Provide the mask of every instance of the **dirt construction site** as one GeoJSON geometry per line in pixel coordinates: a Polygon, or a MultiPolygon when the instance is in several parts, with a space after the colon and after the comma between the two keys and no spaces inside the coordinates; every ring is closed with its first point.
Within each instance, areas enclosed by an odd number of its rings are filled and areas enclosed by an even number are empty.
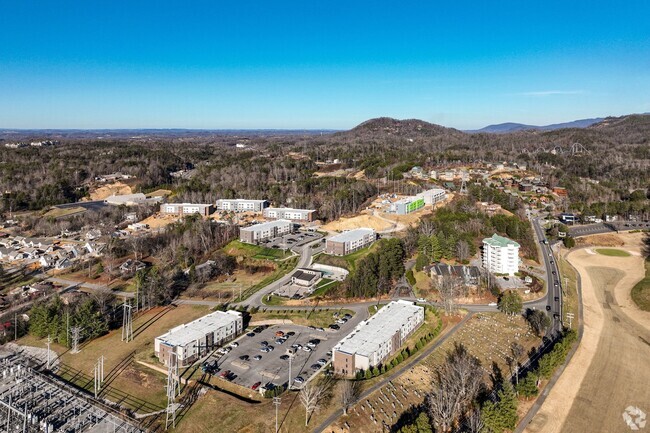
{"type": "Polygon", "coordinates": [[[650,413],[650,313],[639,310],[631,300],[630,290],[644,275],[643,259],[640,253],[641,234],[607,235],[605,245],[599,244],[600,237],[582,240],[583,247],[568,254],[568,260],[577,270],[581,276],[584,322],[584,333],[579,347],[538,412],[524,431],[529,433],[574,432],[608,432],[641,431],[646,428],[643,414],[650,413]],[[617,257],[599,253],[596,246],[614,246],[630,255],[617,257]]]}

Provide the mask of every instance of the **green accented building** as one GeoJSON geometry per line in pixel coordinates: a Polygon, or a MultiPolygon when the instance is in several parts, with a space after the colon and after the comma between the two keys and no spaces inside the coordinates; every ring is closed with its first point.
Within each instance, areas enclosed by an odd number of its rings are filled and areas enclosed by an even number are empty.
{"type": "Polygon", "coordinates": [[[425,203],[424,198],[420,197],[407,197],[396,202],[392,204],[391,209],[393,212],[399,215],[404,215],[418,210],[424,207],[425,203]]]}

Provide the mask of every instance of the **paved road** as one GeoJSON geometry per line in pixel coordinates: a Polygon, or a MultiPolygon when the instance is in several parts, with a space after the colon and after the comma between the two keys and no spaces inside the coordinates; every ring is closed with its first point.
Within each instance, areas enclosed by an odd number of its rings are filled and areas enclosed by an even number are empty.
{"type": "Polygon", "coordinates": [[[553,252],[551,244],[548,243],[544,230],[541,226],[539,217],[531,219],[536,239],[539,243],[541,251],[541,255],[544,262],[544,268],[547,278],[547,295],[539,300],[528,303],[526,303],[525,308],[534,308],[544,310],[554,315],[552,325],[547,334],[548,337],[562,330],[562,284],[558,267],[553,252]]]}

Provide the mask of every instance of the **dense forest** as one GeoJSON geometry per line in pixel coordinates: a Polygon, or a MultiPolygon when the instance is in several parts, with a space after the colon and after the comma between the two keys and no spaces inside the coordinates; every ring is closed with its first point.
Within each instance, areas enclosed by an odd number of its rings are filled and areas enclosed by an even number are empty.
{"type": "Polygon", "coordinates": [[[386,118],[369,120],[349,131],[319,135],[282,133],[244,136],[197,133],[144,134],[135,138],[125,135],[112,138],[93,138],[92,134],[60,136],[52,133],[37,137],[58,140],[57,146],[10,149],[1,145],[14,139],[0,138],[0,209],[4,212],[30,209],[38,210],[51,205],[76,201],[87,195],[90,182],[97,176],[118,172],[136,176],[136,189],[145,192],[161,187],[173,188],[176,201],[204,202],[233,197],[266,198],[275,204],[315,208],[323,219],[330,220],[363,208],[367,200],[377,193],[378,180],[388,177],[397,179],[414,165],[427,166],[454,163],[507,161],[523,163],[544,176],[551,184],[568,187],[575,209],[593,211],[607,209],[623,212],[647,208],[647,190],[650,183],[650,115],[634,115],[609,119],[584,129],[575,128],[544,132],[524,131],[505,134],[467,133],[417,120],[400,121],[386,118]],[[315,176],[326,160],[338,160],[340,170],[364,170],[363,177],[315,176]],[[172,177],[171,173],[193,166],[193,174],[187,178],[172,177]],[[246,144],[245,148],[235,147],[240,141],[246,144]]]}

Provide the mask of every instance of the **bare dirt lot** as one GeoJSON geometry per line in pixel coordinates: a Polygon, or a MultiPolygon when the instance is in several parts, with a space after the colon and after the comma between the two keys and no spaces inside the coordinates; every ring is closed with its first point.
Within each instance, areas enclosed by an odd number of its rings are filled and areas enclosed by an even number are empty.
{"type": "Polygon", "coordinates": [[[125,184],[121,182],[117,182],[112,184],[102,186],[89,193],[90,200],[102,200],[112,195],[118,195],[131,194],[132,190],[130,186],[125,184]]]}
{"type": "MultiPolygon", "coordinates": [[[[568,260],[581,274],[584,312],[584,334],[579,348],[539,411],[525,431],[530,432],[605,432],[628,431],[622,415],[627,406],[636,406],[647,413],[650,408],[650,370],[648,364],[650,357],[650,314],[638,310],[630,300],[629,292],[632,286],[643,277],[644,271],[642,259],[638,253],[639,234],[608,235],[604,246],[621,246],[633,255],[626,257],[615,257],[600,255],[589,247],[569,253],[568,260]]],[[[592,245],[600,240],[592,238],[586,241],[592,245]]]]}

